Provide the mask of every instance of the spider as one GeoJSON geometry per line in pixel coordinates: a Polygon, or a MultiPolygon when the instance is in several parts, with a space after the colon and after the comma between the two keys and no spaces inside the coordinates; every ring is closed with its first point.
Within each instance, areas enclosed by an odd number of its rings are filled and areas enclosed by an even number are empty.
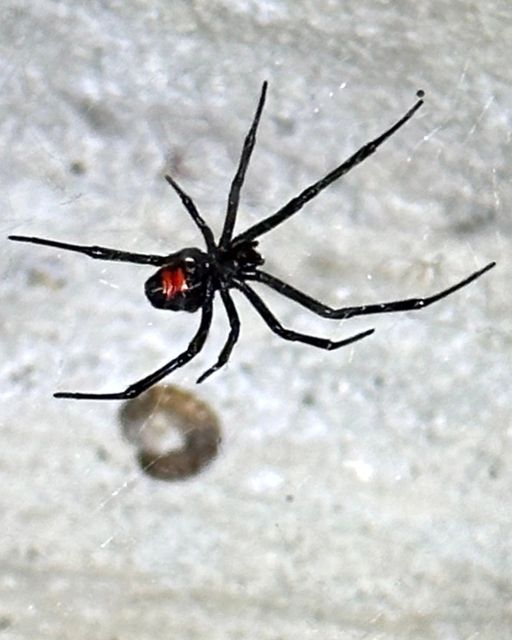
{"type": "Polygon", "coordinates": [[[291,217],[332,183],[369,157],[386,140],[405,124],[423,104],[424,91],[417,91],[417,102],[394,124],[378,137],[364,145],[335,169],[294,197],[276,212],[233,237],[241,190],[254,146],[258,126],[264,105],[268,84],[264,81],[254,117],[244,142],[237,170],[230,187],[224,224],[218,241],[190,198],[170,175],[164,177],[174,190],[202,235],[206,246],[206,251],[196,248],[186,248],[167,255],[141,254],[97,246],[86,246],[35,237],[11,235],[10,240],[53,247],[67,251],[82,253],[94,259],[125,262],[157,267],[157,271],[145,282],[145,293],[150,303],[156,308],[173,311],[202,312],[199,326],[186,350],[153,372],[118,392],[108,393],[57,392],[55,398],[111,400],[122,400],[136,397],[191,360],[201,351],[208,335],[212,320],[214,295],[219,292],[229,320],[230,331],[216,363],[204,372],[196,381],[200,383],[227,363],[240,332],[240,320],[230,292],[234,288],[245,296],[272,331],[285,340],[301,342],[321,349],[332,350],[354,343],[372,334],[374,329],[366,330],[344,339],[335,341],[297,332],[284,327],[248,283],[255,282],[263,284],[321,317],[341,320],[364,315],[422,309],[464,287],[496,265],[493,261],[459,282],[431,296],[334,309],[260,269],[265,261],[258,250],[258,239],[291,217]]]}

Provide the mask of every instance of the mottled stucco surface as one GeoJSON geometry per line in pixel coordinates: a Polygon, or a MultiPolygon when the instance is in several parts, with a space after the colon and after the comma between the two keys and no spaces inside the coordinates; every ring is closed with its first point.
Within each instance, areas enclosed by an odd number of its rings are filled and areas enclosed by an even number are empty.
{"type": "Polygon", "coordinates": [[[434,293],[494,259],[499,263],[486,277],[427,311],[339,323],[321,320],[261,289],[285,325],[320,335],[341,336],[375,326],[373,337],[337,353],[325,353],[273,337],[246,302],[235,295],[243,321],[243,334],[228,367],[197,388],[194,379],[215,360],[228,328],[220,306],[204,353],[169,381],[196,392],[216,411],[222,424],[223,451],[204,472],[187,482],[161,483],[142,473],[120,427],[117,404],[54,400],[54,390],[119,390],[183,350],[197,327],[197,317],[153,310],[142,296],[147,267],[90,261],[82,256],[2,241],[0,321],[1,435],[0,636],[11,639],[281,639],[494,639],[508,637],[511,626],[511,298],[510,134],[512,10],[507,0],[485,2],[225,1],[17,2],[6,0],[0,9],[1,144],[1,234],[39,235],[66,241],[164,253],[198,243],[197,232],[161,175],[171,170],[217,231],[221,228],[226,196],[263,79],[269,80],[269,95],[243,197],[238,229],[266,216],[390,124],[413,103],[418,88],[426,91],[426,103],[417,116],[375,155],[260,243],[268,270],[334,306],[434,293]]]}

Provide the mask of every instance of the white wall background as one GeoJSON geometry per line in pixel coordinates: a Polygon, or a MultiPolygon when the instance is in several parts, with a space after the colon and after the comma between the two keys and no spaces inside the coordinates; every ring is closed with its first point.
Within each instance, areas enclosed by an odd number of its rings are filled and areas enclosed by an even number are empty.
{"type": "Polygon", "coordinates": [[[244,193],[238,229],[262,219],[394,121],[414,102],[417,88],[426,90],[426,104],[414,119],[370,159],[261,242],[268,270],[336,306],[434,293],[494,259],[499,266],[476,283],[427,311],[339,323],[320,320],[272,294],[265,297],[286,325],[321,335],[342,336],[374,325],[376,334],[351,348],[330,354],[277,339],[238,296],[244,331],[229,366],[196,389],[193,380],[215,359],[228,329],[220,307],[205,353],[169,381],[196,391],[218,412],[223,428],[223,452],[207,470],[189,482],[160,483],[141,473],[118,424],[118,404],[54,400],[53,390],[119,390],[183,350],[196,328],[196,317],[152,310],[142,295],[148,268],[87,260],[84,256],[2,241],[0,324],[1,428],[0,473],[0,636],[11,639],[255,639],[492,639],[508,637],[512,624],[511,591],[511,248],[510,180],[512,7],[508,1],[231,0],[3,1],[0,7],[1,235],[16,233],[164,254],[198,242],[196,231],[161,175],[170,169],[217,231],[221,227],[228,188],[264,78],[271,87],[244,193]]]}

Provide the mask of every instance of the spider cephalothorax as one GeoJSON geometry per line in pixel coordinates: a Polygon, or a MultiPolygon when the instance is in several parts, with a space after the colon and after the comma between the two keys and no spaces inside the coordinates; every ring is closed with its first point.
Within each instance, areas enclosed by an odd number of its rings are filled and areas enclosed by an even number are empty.
{"type": "Polygon", "coordinates": [[[232,245],[220,253],[219,257],[221,273],[225,271],[230,275],[235,276],[242,274],[246,274],[253,273],[256,268],[264,264],[264,259],[256,249],[258,245],[257,241],[247,241],[232,245]]]}
{"type": "Polygon", "coordinates": [[[258,238],[274,228],[296,213],[320,192],[376,151],[378,147],[408,121],[423,103],[423,92],[417,92],[419,100],[393,125],[378,137],[363,146],[345,161],[321,179],[311,185],[274,213],[237,236],[233,236],[241,189],[254,145],[256,132],[265,100],[267,85],[265,81],[254,118],[244,143],[238,168],[231,185],[224,224],[219,240],[215,241],[213,233],[199,213],[192,200],[170,176],[166,177],[202,234],[206,245],[206,252],[195,248],[190,248],[165,256],[127,252],[103,247],[75,245],[41,238],[12,235],[11,240],[49,246],[85,254],[92,258],[155,266],[159,269],[145,282],[146,295],[153,306],[165,310],[194,312],[201,309],[201,320],[197,331],[186,350],[152,373],[119,392],[107,393],[57,392],[54,397],[80,399],[129,399],[137,396],[195,357],[202,348],[208,334],[212,319],[214,294],[219,292],[230,323],[230,332],[216,363],[198,378],[199,383],[227,363],[239,335],[240,321],[229,290],[236,289],[246,297],[273,332],[287,340],[302,342],[322,349],[333,350],[355,342],[371,334],[374,330],[370,329],[341,340],[335,341],[297,332],[283,327],[260,297],[247,282],[255,281],[265,285],[322,317],[343,320],[354,316],[421,309],[447,296],[478,278],[495,265],[494,261],[454,285],[428,297],[406,299],[388,302],[335,309],[327,306],[259,268],[265,262],[257,249],[258,238]]]}

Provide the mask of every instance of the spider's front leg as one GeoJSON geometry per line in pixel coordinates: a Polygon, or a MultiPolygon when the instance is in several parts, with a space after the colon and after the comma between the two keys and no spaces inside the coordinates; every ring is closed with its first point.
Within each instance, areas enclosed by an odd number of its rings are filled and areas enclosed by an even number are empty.
{"type": "Polygon", "coordinates": [[[253,240],[270,231],[301,210],[304,205],[314,198],[331,184],[350,171],[374,153],[377,149],[409,120],[423,104],[424,91],[419,90],[417,94],[418,100],[397,122],[376,138],[364,145],[341,164],[322,178],[305,189],[275,213],[254,225],[233,239],[235,245],[253,240]]]}
{"type": "Polygon", "coordinates": [[[207,290],[204,302],[202,308],[202,315],[199,327],[186,350],[166,364],[154,372],[127,387],[124,391],[113,393],[92,393],[70,392],[58,392],[53,395],[57,398],[103,400],[124,400],[134,398],[138,396],[161,380],[175,370],[183,366],[193,359],[202,349],[206,340],[211,324],[213,312],[213,294],[211,285],[207,290]]]}
{"type": "Polygon", "coordinates": [[[262,111],[264,106],[267,88],[267,82],[265,81],[262,86],[259,102],[249,131],[245,139],[237,171],[230,188],[226,216],[219,244],[220,248],[226,248],[230,243],[236,219],[239,203],[240,193],[251,156],[255,145],[256,135],[262,111]]]}
{"type": "Polygon", "coordinates": [[[481,269],[453,285],[437,293],[427,297],[413,298],[373,304],[338,308],[334,308],[327,306],[297,289],[275,277],[262,271],[255,271],[247,278],[266,285],[282,295],[294,301],[320,316],[325,318],[342,320],[357,316],[393,312],[399,312],[422,309],[444,298],[471,283],[495,266],[496,262],[491,262],[481,269]]]}

